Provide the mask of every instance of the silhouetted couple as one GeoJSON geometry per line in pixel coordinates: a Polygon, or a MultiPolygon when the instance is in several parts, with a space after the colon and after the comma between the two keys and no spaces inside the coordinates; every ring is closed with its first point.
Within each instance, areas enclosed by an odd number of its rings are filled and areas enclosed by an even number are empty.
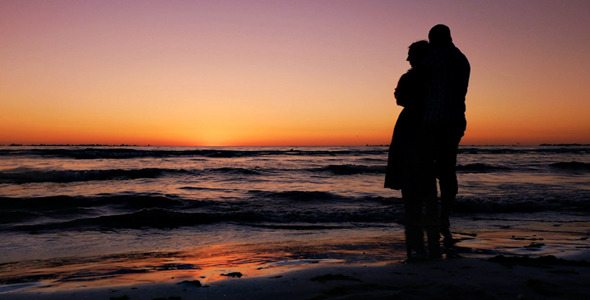
{"type": "Polygon", "coordinates": [[[431,29],[428,36],[429,41],[419,41],[410,45],[407,58],[412,68],[400,78],[394,94],[398,105],[404,107],[396,123],[389,151],[385,188],[401,189],[405,212],[402,220],[405,226],[407,254],[409,260],[436,259],[441,257],[440,237],[443,236],[444,251],[448,257],[454,256],[449,217],[458,189],[456,173],[456,159],[458,146],[466,128],[465,109],[465,99],[469,79],[470,67],[468,60],[452,42],[450,30],[447,26],[438,24],[431,29]],[[424,231],[428,239],[427,248],[424,244],[424,231]],[[438,196],[438,187],[440,187],[440,202],[438,196]]]}

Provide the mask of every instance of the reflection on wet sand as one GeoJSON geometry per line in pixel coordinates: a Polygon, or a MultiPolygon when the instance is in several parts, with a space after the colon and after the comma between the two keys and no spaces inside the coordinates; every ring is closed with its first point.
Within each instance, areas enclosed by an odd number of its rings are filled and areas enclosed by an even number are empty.
{"type": "Polygon", "coordinates": [[[590,222],[539,222],[522,225],[506,225],[499,228],[486,228],[474,230],[473,232],[458,232],[454,233],[454,238],[458,241],[457,245],[463,252],[467,252],[474,257],[487,257],[494,255],[537,256],[555,255],[553,256],[571,255],[586,250],[590,249],[590,242],[588,238],[590,233],[586,230],[590,227],[590,222]]]}
{"type": "MultiPolygon", "coordinates": [[[[401,231],[394,234],[390,234],[345,238],[341,236],[322,239],[303,239],[273,241],[221,243],[196,246],[178,251],[131,252],[93,256],[84,256],[0,263],[0,291],[25,289],[43,291],[54,291],[83,288],[127,286],[145,283],[158,283],[191,282],[205,285],[222,280],[263,276],[276,277],[287,271],[322,265],[339,265],[346,264],[375,265],[402,262],[405,258],[405,242],[401,231]]],[[[483,220],[483,226],[478,225],[479,220],[469,219],[468,226],[460,226],[452,231],[459,255],[464,257],[487,258],[498,255],[539,257],[549,255],[569,255],[590,249],[590,223],[581,221],[545,222],[528,222],[500,220],[495,221],[483,220]]]]}
{"type": "Polygon", "coordinates": [[[390,235],[373,238],[342,240],[332,239],[305,242],[301,241],[239,244],[216,244],[196,247],[182,252],[162,252],[132,253],[87,257],[77,257],[0,264],[0,283],[6,285],[21,285],[25,283],[34,283],[45,291],[94,287],[119,286],[146,283],[155,283],[190,281],[198,280],[201,284],[238,277],[273,276],[289,270],[324,264],[345,263],[381,264],[400,260],[404,257],[402,240],[390,235]]]}

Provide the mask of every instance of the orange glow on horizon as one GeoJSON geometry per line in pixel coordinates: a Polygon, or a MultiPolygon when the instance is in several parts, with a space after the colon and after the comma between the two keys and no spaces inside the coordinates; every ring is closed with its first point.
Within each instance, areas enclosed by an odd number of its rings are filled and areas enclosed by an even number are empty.
{"type": "Polygon", "coordinates": [[[165,3],[134,1],[69,2],[0,2],[0,87],[0,144],[119,144],[196,146],[281,145],[296,146],[388,144],[400,108],[395,106],[392,92],[399,78],[409,67],[405,60],[409,43],[426,38],[431,26],[442,22],[450,26],[456,44],[469,58],[472,70],[467,102],[468,129],[462,144],[493,144],[590,143],[590,84],[590,58],[589,3],[576,1],[565,6],[551,1],[540,0],[498,4],[454,2],[377,1],[336,3],[320,1],[269,2],[169,1],[165,3]]]}

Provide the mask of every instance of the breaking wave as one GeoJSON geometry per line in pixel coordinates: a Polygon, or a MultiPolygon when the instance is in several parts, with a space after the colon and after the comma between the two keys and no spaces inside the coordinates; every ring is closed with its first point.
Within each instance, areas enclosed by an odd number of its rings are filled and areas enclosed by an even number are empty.
{"type": "Polygon", "coordinates": [[[145,178],[156,178],[168,175],[174,175],[178,174],[187,175],[198,175],[198,171],[192,171],[181,169],[168,169],[154,168],[132,169],[89,170],[50,170],[46,171],[42,170],[19,169],[7,170],[0,172],[0,183],[14,183],[18,184],[25,183],[51,182],[64,183],[82,181],[113,180],[123,180],[145,178]]]}
{"type": "Polygon", "coordinates": [[[572,162],[560,162],[551,164],[551,167],[555,169],[567,171],[590,171],[590,163],[586,163],[574,161],[570,161],[572,162]]]}
{"type": "Polygon", "coordinates": [[[457,165],[457,171],[463,172],[466,173],[485,173],[489,172],[506,171],[510,170],[512,168],[501,166],[490,165],[482,163],[472,163],[474,164],[461,165],[457,165]]]}

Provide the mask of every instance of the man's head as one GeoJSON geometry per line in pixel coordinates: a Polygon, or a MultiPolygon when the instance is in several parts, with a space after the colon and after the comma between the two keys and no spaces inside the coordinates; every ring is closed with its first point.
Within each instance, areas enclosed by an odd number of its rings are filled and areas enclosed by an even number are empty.
{"type": "Polygon", "coordinates": [[[430,44],[435,47],[452,43],[452,39],[450,30],[447,26],[442,24],[438,24],[433,27],[430,31],[428,36],[430,44]]]}

